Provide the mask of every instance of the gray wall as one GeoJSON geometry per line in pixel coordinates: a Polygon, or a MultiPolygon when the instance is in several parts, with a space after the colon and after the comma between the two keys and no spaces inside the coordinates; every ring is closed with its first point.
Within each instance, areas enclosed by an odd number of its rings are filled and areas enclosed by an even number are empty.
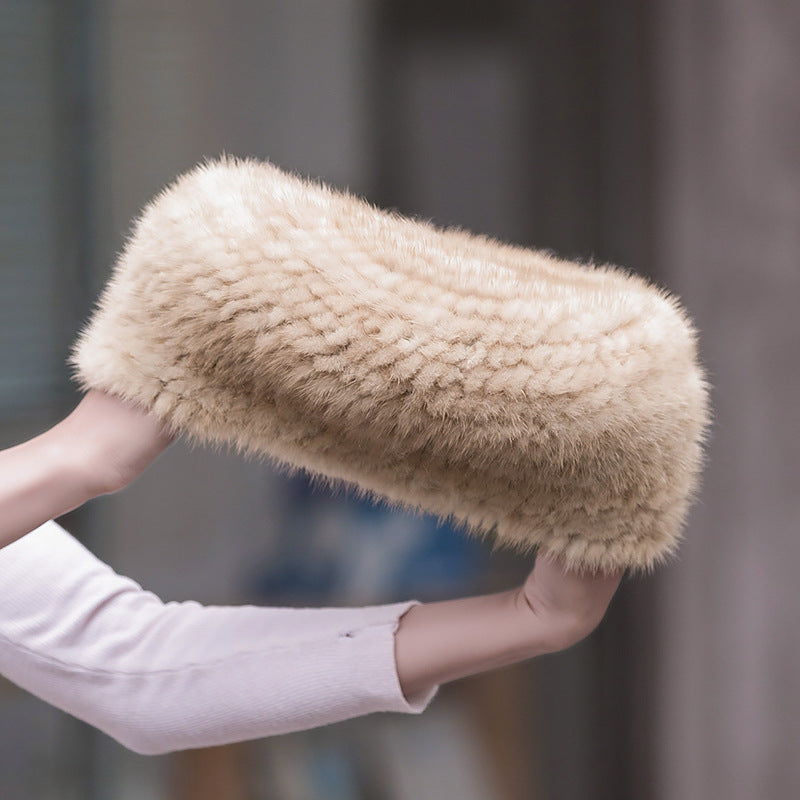
{"type": "Polygon", "coordinates": [[[687,302],[700,327],[703,349],[714,386],[716,417],[705,484],[679,563],[659,576],[658,699],[656,714],[660,798],[786,798],[800,795],[800,594],[796,568],[800,560],[800,421],[800,327],[797,310],[800,286],[800,7],[795,3],[670,1],[660,5],[657,24],[659,144],[657,254],[662,269],[687,302]]]}

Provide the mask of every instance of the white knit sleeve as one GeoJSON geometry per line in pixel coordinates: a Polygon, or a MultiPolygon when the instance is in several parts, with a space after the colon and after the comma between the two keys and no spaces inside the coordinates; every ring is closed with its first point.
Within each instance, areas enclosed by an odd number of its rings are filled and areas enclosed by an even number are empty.
{"type": "Polygon", "coordinates": [[[53,520],[0,551],[0,673],[37,696],[100,729],[137,753],[154,754],[240,741],[316,727],[376,711],[421,712],[432,699],[437,689],[407,701],[401,692],[395,665],[394,636],[400,618],[416,601],[383,606],[313,609],[203,606],[195,602],[166,603],[101,562],[53,520]]]}

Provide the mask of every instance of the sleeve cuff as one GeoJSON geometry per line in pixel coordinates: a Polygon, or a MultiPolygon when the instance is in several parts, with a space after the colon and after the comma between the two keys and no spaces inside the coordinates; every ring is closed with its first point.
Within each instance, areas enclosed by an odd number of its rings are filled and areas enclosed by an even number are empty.
{"type": "Polygon", "coordinates": [[[395,651],[395,634],[399,626],[400,618],[413,606],[420,605],[419,601],[413,600],[389,605],[368,607],[363,610],[365,614],[364,624],[352,630],[343,631],[341,635],[352,640],[355,647],[355,667],[365,686],[370,688],[375,707],[371,710],[416,714],[422,713],[429,705],[438,692],[438,685],[426,691],[407,698],[403,695],[397,671],[395,651]]]}

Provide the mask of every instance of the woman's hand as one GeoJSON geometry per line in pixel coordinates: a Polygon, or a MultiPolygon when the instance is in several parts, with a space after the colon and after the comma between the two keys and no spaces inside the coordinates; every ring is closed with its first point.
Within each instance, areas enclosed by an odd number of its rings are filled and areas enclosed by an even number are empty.
{"type": "Polygon", "coordinates": [[[0,548],[48,521],[77,507],[96,496],[117,491],[132,481],[171,442],[171,437],[158,420],[144,411],[118,398],[99,391],[90,391],[67,418],[35,438],[0,452],[0,548]]]}
{"type": "Polygon", "coordinates": [[[138,407],[118,397],[96,390],[90,390],[67,418],[57,428],[65,439],[68,447],[74,450],[79,468],[83,471],[92,496],[116,492],[128,485],[171,443],[172,438],[157,418],[138,407]]]}
{"type": "Polygon", "coordinates": [[[567,648],[589,635],[601,621],[614,594],[620,583],[624,570],[618,570],[610,572],[582,573],[567,570],[564,561],[545,554],[538,554],[535,565],[524,584],[518,591],[518,603],[524,614],[528,613],[548,631],[547,649],[553,652],[567,648]]]}
{"type": "Polygon", "coordinates": [[[532,571],[523,586],[507,592],[420,605],[411,608],[401,619],[395,638],[396,659],[398,675],[405,696],[409,698],[442,683],[570,647],[585,637],[599,624],[622,577],[622,569],[612,573],[583,574],[565,571],[563,561],[539,555],[532,571]]]}

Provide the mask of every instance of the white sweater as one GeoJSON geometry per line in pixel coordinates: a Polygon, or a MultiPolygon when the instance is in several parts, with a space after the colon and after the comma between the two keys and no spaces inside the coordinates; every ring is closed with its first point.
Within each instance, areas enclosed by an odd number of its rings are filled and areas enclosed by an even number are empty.
{"type": "Polygon", "coordinates": [[[222,744],[312,728],[377,711],[419,713],[427,707],[437,690],[406,701],[399,686],[394,655],[394,635],[399,619],[416,601],[373,607],[308,609],[203,606],[195,602],[166,603],[100,561],[53,520],[0,551],[0,674],[53,705],[93,725],[136,752],[150,754],[222,744]]]}

